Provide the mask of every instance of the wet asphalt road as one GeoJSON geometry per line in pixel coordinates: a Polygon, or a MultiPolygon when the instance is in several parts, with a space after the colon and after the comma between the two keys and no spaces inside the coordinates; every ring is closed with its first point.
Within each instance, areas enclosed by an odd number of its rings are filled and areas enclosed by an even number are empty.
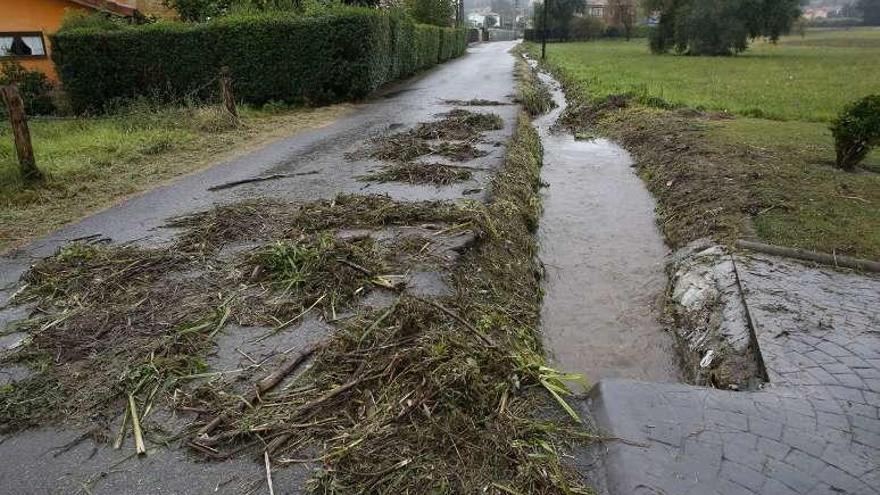
{"type": "MultiPolygon", "coordinates": [[[[162,244],[173,238],[175,231],[163,227],[169,218],[208,209],[213,205],[258,198],[306,201],[333,197],[340,193],[387,193],[400,200],[441,199],[485,199],[489,176],[502,162],[506,141],[512,133],[519,107],[511,105],[469,109],[497,113],[505,120],[505,129],[485,134],[486,143],[477,145],[489,155],[463,164],[477,169],[472,180],[442,188],[396,184],[368,184],[356,178],[380,166],[375,160],[346,158],[361,149],[372,136],[404,130],[454,108],[444,100],[486,99],[510,103],[514,91],[512,41],[476,45],[464,56],[388,88],[362,104],[353,113],[324,128],[304,132],[144,194],[64,228],[0,259],[0,309],[18,288],[20,275],[37,259],[51,254],[70,240],[97,235],[117,243],[162,244]],[[215,191],[208,189],[237,181],[276,174],[301,174],[305,175],[247,184],[215,191]],[[465,190],[482,189],[478,194],[463,195],[465,190]]],[[[146,457],[114,465],[131,454],[130,448],[117,451],[85,441],[60,454],[55,450],[80,436],[83,430],[63,430],[46,427],[0,438],[0,494],[43,494],[47,493],[166,494],[243,493],[242,486],[255,486],[258,493],[265,493],[263,466],[248,459],[236,459],[221,463],[195,463],[179,450],[160,449],[146,457]]],[[[303,470],[289,469],[275,474],[275,494],[298,493],[307,474],[303,470]]],[[[23,316],[18,308],[0,310],[0,325],[23,316]]]]}
{"type": "MultiPolygon", "coordinates": [[[[387,88],[359,106],[355,112],[326,127],[301,133],[207,170],[183,178],[68,226],[0,259],[0,288],[7,289],[16,283],[23,270],[35,259],[52,254],[57,248],[70,240],[97,235],[122,243],[135,241],[147,244],[168,240],[174,232],[161,228],[169,218],[206,209],[213,205],[261,197],[294,200],[311,200],[333,197],[340,193],[388,193],[398,199],[453,199],[461,197],[463,191],[484,186],[489,173],[479,170],[471,181],[444,188],[390,184],[368,186],[356,178],[380,165],[376,160],[348,160],[345,155],[361,150],[366,140],[374,136],[407,129],[418,123],[436,119],[435,115],[453,109],[445,100],[469,100],[475,98],[511,102],[514,90],[512,42],[496,42],[472,46],[466,55],[387,88]],[[315,171],[319,173],[250,184],[217,191],[208,191],[213,187],[236,181],[276,174],[291,174],[315,171]]],[[[483,108],[502,116],[506,123],[505,130],[487,133],[488,144],[479,147],[489,152],[488,156],[463,164],[479,168],[491,168],[498,165],[503,157],[504,146],[494,146],[511,136],[517,110],[515,105],[483,108]]],[[[480,195],[470,195],[469,199],[479,199],[480,195]]]]}

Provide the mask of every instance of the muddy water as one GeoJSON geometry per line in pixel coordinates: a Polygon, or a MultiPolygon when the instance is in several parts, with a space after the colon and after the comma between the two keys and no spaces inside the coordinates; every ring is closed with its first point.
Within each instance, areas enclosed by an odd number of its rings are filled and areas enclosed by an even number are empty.
{"type": "Polygon", "coordinates": [[[668,251],[655,224],[654,201],[632,169],[632,160],[626,151],[608,140],[576,140],[567,132],[550,130],[566,105],[564,95],[552,78],[542,73],[542,79],[551,86],[558,108],[535,121],[545,147],[542,180],[550,185],[543,193],[544,214],[539,227],[540,256],[547,270],[542,322],[547,347],[556,366],[567,371],[583,373],[591,384],[609,376],[658,381],[678,381],[679,375],[671,338],[659,321],[666,282],[663,266],[668,251]]]}

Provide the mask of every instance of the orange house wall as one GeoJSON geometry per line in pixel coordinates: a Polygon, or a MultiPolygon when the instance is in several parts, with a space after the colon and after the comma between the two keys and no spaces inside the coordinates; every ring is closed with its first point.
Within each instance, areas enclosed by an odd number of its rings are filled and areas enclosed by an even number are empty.
{"type": "Polygon", "coordinates": [[[66,10],[87,10],[86,8],[65,0],[0,0],[0,32],[42,32],[47,53],[47,58],[21,60],[22,65],[28,69],[42,71],[51,79],[57,81],[57,75],[51,59],[51,48],[48,35],[55,32],[60,26],[66,10]]]}

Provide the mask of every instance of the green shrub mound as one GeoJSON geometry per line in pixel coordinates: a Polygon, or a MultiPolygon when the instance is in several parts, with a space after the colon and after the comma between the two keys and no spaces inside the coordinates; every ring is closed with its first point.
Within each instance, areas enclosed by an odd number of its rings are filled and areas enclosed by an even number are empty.
{"type": "MultiPolygon", "coordinates": [[[[53,113],[56,108],[51,96],[53,86],[45,74],[39,71],[26,70],[18,61],[13,59],[0,64],[0,86],[15,84],[18,88],[24,104],[25,112],[30,115],[44,115],[53,113]]],[[[7,110],[0,99],[0,115],[6,115],[7,110]]]]}
{"type": "Polygon", "coordinates": [[[880,95],[869,95],[848,105],[832,123],[831,130],[835,140],[836,158],[836,166],[845,170],[854,170],[874,146],[880,143],[880,95]]]}
{"type": "Polygon", "coordinates": [[[413,73],[462,54],[467,46],[466,30],[416,24],[403,15],[364,8],[341,8],[319,16],[303,16],[281,13],[219,18],[208,23],[194,24],[162,22],[143,26],[127,26],[115,29],[85,28],[63,30],[52,37],[53,59],[75,112],[99,111],[121,100],[144,96],[162,101],[210,98],[216,91],[216,79],[221,67],[229,67],[238,101],[259,105],[274,101],[296,104],[322,104],[362,98],[384,83],[413,73]]]}

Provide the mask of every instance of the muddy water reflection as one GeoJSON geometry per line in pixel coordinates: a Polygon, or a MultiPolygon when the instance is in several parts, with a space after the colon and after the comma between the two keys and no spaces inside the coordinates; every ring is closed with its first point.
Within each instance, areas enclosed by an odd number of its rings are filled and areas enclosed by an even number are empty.
{"type": "Polygon", "coordinates": [[[546,344],[557,366],[563,370],[584,373],[592,384],[605,377],[621,377],[660,381],[678,381],[679,374],[670,336],[664,330],[659,320],[666,279],[663,269],[664,258],[668,252],[654,221],[654,201],[632,169],[632,160],[626,151],[608,140],[577,141],[567,132],[551,132],[550,128],[565,107],[564,95],[552,79],[542,74],[542,79],[553,87],[559,108],[536,121],[545,148],[542,178],[549,186],[543,193],[544,213],[539,230],[541,257],[547,270],[542,321],[546,344]]]}

